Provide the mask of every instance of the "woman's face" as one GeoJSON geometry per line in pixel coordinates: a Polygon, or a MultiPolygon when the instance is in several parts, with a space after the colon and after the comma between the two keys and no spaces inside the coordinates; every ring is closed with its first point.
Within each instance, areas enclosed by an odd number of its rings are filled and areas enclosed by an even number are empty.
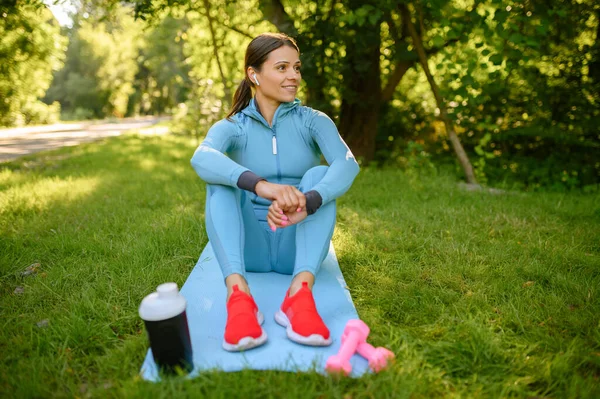
{"type": "Polygon", "coordinates": [[[256,79],[260,85],[255,86],[256,90],[263,96],[271,100],[279,102],[292,102],[296,97],[301,78],[299,54],[294,48],[285,45],[269,53],[267,60],[263,63],[260,73],[248,67],[248,77],[256,84],[253,73],[256,73],[256,79]]]}

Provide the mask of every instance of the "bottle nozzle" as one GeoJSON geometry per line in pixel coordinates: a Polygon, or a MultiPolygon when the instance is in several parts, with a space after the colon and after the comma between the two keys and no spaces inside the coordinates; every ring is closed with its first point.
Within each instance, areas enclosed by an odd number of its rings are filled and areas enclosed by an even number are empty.
{"type": "Polygon", "coordinates": [[[157,287],[157,291],[160,297],[164,298],[173,297],[177,296],[178,292],[178,289],[177,284],[173,282],[168,282],[170,283],[164,283],[160,285],[157,287]]]}

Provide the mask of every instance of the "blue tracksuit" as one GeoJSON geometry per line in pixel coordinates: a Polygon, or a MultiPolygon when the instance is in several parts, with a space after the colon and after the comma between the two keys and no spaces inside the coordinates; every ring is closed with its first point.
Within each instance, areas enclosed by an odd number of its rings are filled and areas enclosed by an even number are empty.
{"type": "Polygon", "coordinates": [[[358,173],[359,167],[351,152],[340,136],[333,121],[323,113],[301,105],[299,100],[280,104],[270,126],[257,109],[253,98],[245,109],[231,117],[232,121],[224,119],[214,124],[192,157],[191,163],[198,175],[207,183],[206,216],[207,233],[225,277],[233,273],[273,271],[294,275],[302,271],[309,271],[316,274],[328,251],[335,223],[335,199],[347,191],[358,173]],[[297,224],[272,232],[265,220],[271,201],[259,197],[247,187],[245,191],[238,186],[241,175],[249,170],[273,183],[296,186],[301,192],[316,191],[321,197],[321,205],[316,212],[297,224]],[[319,166],[322,153],[330,166],[319,166]]]}

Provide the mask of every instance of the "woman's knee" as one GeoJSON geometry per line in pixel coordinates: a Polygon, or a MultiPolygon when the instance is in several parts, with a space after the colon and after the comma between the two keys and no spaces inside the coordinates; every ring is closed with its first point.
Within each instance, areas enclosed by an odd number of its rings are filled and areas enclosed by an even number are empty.
{"type": "Polygon", "coordinates": [[[217,196],[237,196],[237,195],[236,191],[240,191],[232,187],[224,185],[212,184],[208,184],[206,185],[207,189],[207,192],[210,197],[217,196]]]}
{"type": "Polygon", "coordinates": [[[241,190],[233,187],[222,185],[211,184],[207,184],[207,206],[210,202],[215,205],[220,204],[226,204],[229,206],[236,204],[237,206],[241,205],[242,201],[241,194],[242,196],[241,190]]]}
{"type": "Polygon", "coordinates": [[[307,191],[314,187],[318,182],[322,180],[326,173],[329,167],[324,165],[320,165],[312,168],[307,171],[302,178],[300,183],[301,191],[307,191]]]}

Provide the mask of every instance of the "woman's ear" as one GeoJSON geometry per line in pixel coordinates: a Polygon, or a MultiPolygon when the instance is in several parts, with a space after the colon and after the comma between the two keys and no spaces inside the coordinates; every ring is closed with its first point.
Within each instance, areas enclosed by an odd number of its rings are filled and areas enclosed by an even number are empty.
{"type": "Polygon", "coordinates": [[[249,79],[253,82],[258,86],[260,86],[256,73],[252,68],[248,68],[247,72],[249,79]]]}

